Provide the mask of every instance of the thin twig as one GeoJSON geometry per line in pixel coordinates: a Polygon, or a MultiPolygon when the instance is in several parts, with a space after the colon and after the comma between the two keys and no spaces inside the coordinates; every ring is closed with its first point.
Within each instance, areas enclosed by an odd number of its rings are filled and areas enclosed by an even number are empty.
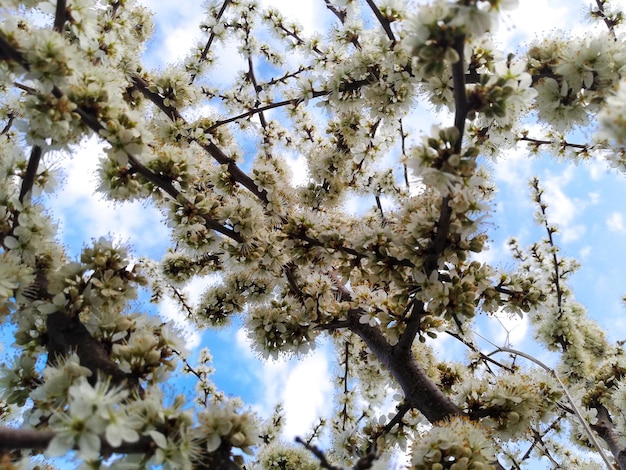
{"type": "MultiPolygon", "coordinates": [[[[344,394],[347,398],[349,391],[348,386],[349,370],[350,342],[346,338],[344,349],[344,373],[342,379],[344,386],[344,394]]],[[[348,417],[347,406],[347,399],[344,403],[342,412],[341,412],[343,419],[342,426],[342,430],[345,431],[348,417]]]]}
{"type": "Polygon", "coordinates": [[[556,428],[557,424],[559,424],[562,418],[563,417],[559,417],[553,421],[548,428],[541,433],[533,429],[533,435],[534,437],[533,442],[522,457],[521,461],[523,461],[529,458],[533,449],[541,442],[543,442],[542,439],[552,430],[556,428]]]}
{"type": "Polygon", "coordinates": [[[408,168],[406,162],[407,157],[406,154],[406,139],[407,135],[404,132],[402,118],[399,121],[399,129],[401,140],[401,149],[403,160],[403,174],[406,187],[410,189],[409,179],[408,174],[408,168]]]}
{"type": "Polygon", "coordinates": [[[328,470],[342,470],[341,468],[331,465],[328,461],[324,453],[317,447],[306,442],[299,437],[295,437],[295,441],[302,445],[314,455],[319,461],[321,468],[328,470]]]}
{"type": "MultiPolygon", "coordinates": [[[[254,89],[256,94],[257,100],[255,104],[255,107],[260,104],[259,95],[260,90],[261,92],[261,87],[258,85],[254,71],[252,58],[249,54],[248,59],[248,77],[254,89]]],[[[262,127],[265,129],[267,128],[267,122],[263,112],[259,112],[259,119],[262,127]]]]}
{"type": "Polygon", "coordinates": [[[250,110],[235,116],[222,120],[216,122],[205,130],[207,133],[219,127],[244,118],[249,118],[259,113],[273,109],[286,106],[291,106],[296,107],[307,100],[329,95],[332,92],[324,91],[314,91],[311,92],[311,96],[306,98],[289,99],[278,102],[272,103],[256,108],[250,110]]]}
{"type": "Polygon", "coordinates": [[[556,290],[557,300],[558,314],[557,318],[561,318],[563,314],[563,292],[560,285],[561,276],[558,257],[557,256],[557,252],[553,237],[554,229],[548,224],[546,212],[546,206],[542,201],[543,190],[539,186],[539,182],[537,178],[533,178],[532,183],[533,187],[536,191],[535,200],[541,212],[543,220],[543,224],[547,232],[548,240],[551,250],[554,273],[554,285],[556,290]]]}
{"type": "Polygon", "coordinates": [[[516,371],[512,368],[495,360],[489,356],[480,351],[475,345],[463,337],[456,333],[446,330],[445,333],[452,337],[456,339],[468,347],[474,352],[479,354],[480,357],[483,361],[491,363],[511,373],[516,371]]]}
{"type": "Polygon", "coordinates": [[[583,427],[587,436],[594,447],[601,457],[608,469],[613,470],[614,466],[613,465],[595,437],[589,425],[582,415],[577,405],[570,394],[567,388],[561,380],[555,370],[549,367],[541,361],[532,356],[521,351],[506,347],[498,347],[499,352],[505,352],[522,357],[536,364],[545,370],[555,378],[559,384],[579,421],[583,427]]]}
{"type": "Polygon", "coordinates": [[[385,435],[391,431],[393,427],[401,423],[406,413],[413,408],[405,402],[399,405],[397,409],[398,411],[390,421],[377,433],[373,436],[367,450],[368,454],[374,450],[378,438],[385,435]]]}
{"type": "MultiPolygon", "coordinates": [[[[207,57],[212,44],[216,36],[212,29],[207,42],[199,58],[199,62],[203,62],[207,57]]],[[[227,7],[231,2],[231,0],[225,0],[220,10],[214,19],[216,24],[220,21],[227,7]]],[[[195,72],[191,76],[190,83],[193,83],[197,75],[195,72]]]]}
{"type": "Polygon", "coordinates": [[[604,5],[606,2],[606,0],[596,0],[596,2],[598,9],[597,15],[603,20],[609,30],[609,33],[614,40],[617,41],[617,37],[615,31],[616,23],[608,18],[604,9],[604,5]]]}
{"type": "Polygon", "coordinates": [[[12,111],[8,113],[7,117],[8,119],[6,124],[4,128],[0,131],[0,135],[4,135],[8,133],[11,128],[17,114],[12,111]]]}

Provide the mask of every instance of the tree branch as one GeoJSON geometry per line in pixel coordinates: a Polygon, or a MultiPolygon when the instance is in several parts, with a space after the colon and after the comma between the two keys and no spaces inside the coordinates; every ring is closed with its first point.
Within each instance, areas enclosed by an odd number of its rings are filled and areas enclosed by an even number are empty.
{"type": "Polygon", "coordinates": [[[385,18],[383,16],[380,10],[374,2],[373,0],[365,0],[370,7],[383,28],[388,37],[392,42],[392,48],[396,43],[397,41],[391,29],[390,22],[385,18]]]}
{"type": "MultiPolygon", "coordinates": [[[[468,111],[468,105],[465,87],[464,54],[465,35],[456,36],[454,47],[459,57],[458,61],[452,65],[453,82],[455,106],[455,113],[454,126],[458,132],[458,139],[455,143],[454,150],[454,154],[460,154],[462,147],[466,119],[468,111]]],[[[437,230],[431,248],[431,252],[426,258],[424,265],[427,275],[438,268],[438,259],[443,252],[447,244],[447,237],[449,233],[452,211],[449,205],[450,197],[444,196],[441,203],[440,216],[437,225],[437,230]]]]}
{"type": "MultiPolygon", "coordinates": [[[[0,449],[7,450],[29,449],[40,450],[46,449],[48,445],[55,435],[53,431],[47,431],[24,428],[12,428],[0,427],[0,449]]],[[[120,446],[116,447],[109,445],[105,439],[101,437],[101,450],[102,454],[120,453],[130,454],[135,453],[149,453],[155,449],[155,445],[151,438],[143,436],[135,443],[123,442],[120,446]]]]}
{"type": "MultiPolygon", "coordinates": [[[[212,29],[209,38],[199,58],[199,62],[205,61],[207,57],[212,44],[216,36],[212,29]]],[[[227,7],[233,0],[225,0],[221,7],[219,13],[214,17],[216,25],[221,19],[221,18],[225,12],[227,7]]],[[[197,73],[192,73],[190,83],[194,83],[197,73]]]]}
{"type": "Polygon", "coordinates": [[[616,431],[615,426],[606,407],[600,403],[593,407],[597,410],[597,423],[589,425],[607,444],[613,456],[618,463],[621,470],[626,469],[626,450],[620,444],[620,437],[616,431]]]}
{"type": "Polygon", "coordinates": [[[130,373],[123,372],[110,358],[103,345],[92,336],[78,318],[71,318],[62,312],[55,312],[46,316],[46,332],[48,356],[48,363],[54,363],[58,358],[66,356],[68,352],[75,349],[80,359],[81,365],[87,367],[92,373],[90,380],[91,384],[96,381],[100,373],[110,377],[112,385],[118,385],[125,383],[133,387],[138,387],[138,379],[130,373]]]}
{"type": "Polygon", "coordinates": [[[420,322],[422,317],[425,313],[424,303],[415,299],[411,300],[411,314],[409,318],[405,329],[394,348],[407,351],[410,349],[419,331],[420,322]]]}
{"type": "Polygon", "coordinates": [[[8,113],[7,117],[8,119],[6,124],[4,128],[0,131],[0,135],[5,135],[8,133],[12,126],[16,116],[16,114],[12,111],[8,113]]]}
{"type": "MultiPolygon", "coordinates": [[[[262,88],[258,85],[254,71],[253,61],[251,56],[249,55],[247,60],[248,64],[248,76],[257,96],[257,100],[255,104],[255,107],[259,105],[260,103],[258,96],[261,89],[262,88]]],[[[267,128],[267,122],[265,116],[263,112],[259,112],[259,118],[262,128],[265,129],[267,128]]]]}
{"type": "Polygon", "coordinates": [[[20,202],[24,202],[24,198],[32,191],[37,174],[38,166],[41,159],[42,153],[42,148],[38,145],[33,145],[31,150],[31,154],[28,162],[26,172],[23,178],[22,184],[20,189],[19,200],[20,202]]]}
{"type": "MultiPolygon", "coordinates": [[[[189,202],[171,183],[150,170],[142,164],[132,155],[127,153],[129,163],[140,175],[168,194],[175,200],[189,202]]],[[[264,194],[267,201],[266,192],[259,192],[253,181],[244,173],[219,149],[212,143],[206,147],[212,154],[220,156],[220,163],[228,164],[229,168],[234,167],[237,171],[233,177],[245,178],[242,184],[257,195],[264,194]]],[[[244,241],[243,237],[233,230],[228,228],[206,215],[202,214],[207,227],[228,237],[239,243],[244,241]]],[[[99,134],[104,128],[95,116],[79,107],[74,111],[80,115],[82,122],[95,132],[99,134]]],[[[0,52],[4,53],[8,47],[9,56],[27,70],[29,67],[22,54],[12,48],[5,39],[4,35],[0,32],[0,52]]],[[[148,90],[146,82],[141,79],[133,83],[143,83],[144,87],[138,89],[152,95],[158,96],[148,90]]],[[[65,95],[56,85],[51,92],[58,99],[65,95]]],[[[165,110],[172,110],[182,119],[175,109],[164,105],[160,98],[161,108],[165,110]]],[[[170,114],[171,119],[175,118],[170,114]]]]}
{"type": "Polygon", "coordinates": [[[57,0],[56,4],[54,24],[53,29],[58,32],[62,32],[65,23],[67,19],[66,4],[66,0],[57,0]]]}
{"type": "MultiPolygon", "coordinates": [[[[304,102],[306,98],[300,98],[298,99],[290,99],[265,105],[226,119],[218,121],[206,129],[205,132],[209,132],[223,125],[242,119],[251,117],[256,114],[273,109],[290,105],[295,107],[304,102]]],[[[311,97],[306,99],[316,98],[329,95],[332,92],[326,91],[318,91],[314,90],[311,97]]]]}
{"type": "MultiPolygon", "coordinates": [[[[239,168],[234,161],[230,158],[212,142],[206,143],[201,143],[190,139],[198,144],[214,158],[219,163],[227,166],[229,172],[233,178],[247,189],[266,205],[269,201],[266,190],[259,190],[254,181],[239,168]]],[[[150,90],[147,82],[138,75],[134,75],[132,79],[135,86],[143,95],[151,101],[169,117],[173,121],[178,121],[188,124],[175,107],[165,105],[163,98],[150,90]]]]}
{"type": "Polygon", "coordinates": [[[461,415],[461,410],[443,393],[426,373],[409,350],[399,350],[391,346],[377,326],[372,327],[367,324],[359,323],[360,311],[352,309],[348,313],[348,320],[351,324],[350,329],[362,339],[384,367],[388,370],[403,390],[407,405],[417,409],[424,415],[429,422],[433,423],[452,416],[461,415]]]}
{"type": "Polygon", "coordinates": [[[452,65],[453,87],[455,106],[455,114],[454,127],[458,130],[459,138],[455,145],[455,153],[459,154],[461,150],[465,127],[465,123],[469,109],[466,92],[465,85],[464,54],[465,36],[461,35],[455,38],[454,48],[458,55],[459,60],[452,65]]]}
{"type": "Polygon", "coordinates": [[[616,23],[607,17],[604,9],[604,5],[606,2],[606,0],[595,0],[598,7],[598,11],[594,13],[602,19],[606,25],[612,38],[617,42],[617,38],[615,30],[616,23]]]}

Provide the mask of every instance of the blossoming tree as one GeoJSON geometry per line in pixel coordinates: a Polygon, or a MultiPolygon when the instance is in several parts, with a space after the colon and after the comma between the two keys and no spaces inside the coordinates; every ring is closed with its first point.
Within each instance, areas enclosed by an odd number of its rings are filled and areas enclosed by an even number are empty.
{"type": "Polygon", "coordinates": [[[526,249],[511,241],[518,266],[506,273],[475,258],[486,246],[489,203],[494,188],[481,162],[500,159],[505,150],[518,146],[578,160],[599,154],[620,170],[626,167],[626,50],[619,29],[624,15],[605,0],[596,0],[590,14],[604,26],[583,37],[556,36],[537,41],[517,56],[496,50],[489,36],[501,11],[515,6],[512,0],[436,0],[420,5],[394,0],[323,0],[334,21],[325,33],[309,37],[274,9],[262,9],[255,0],[209,0],[200,24],[205,39],[178,64],[162,71],[145,70],[140,51],[152,32],[151,14],[132,0],[1,0],[0,5],[0,311],[4,335],[14,339],[15,362],[3,366],[0,378],[0,455],[2,468],[27,468],[39,454],[79,459],[83,468],[223,468],[294,469],[386,466],[392,455],[408,451],[412,469],[521,468],[538,457],[563,468],[626,468],[626,359],[619,344],[610,344],[568,289],[567,281],[576,264],[560,255],[538,181],[532,181],[539,223],[545,227],[546,238],[526,249]],[[128,308],[139,286],[148,286],[155,301],[170,295],[200,328],[226,325],[234,315],[242,316],[252,344],[263,356],[300,355],[312,349],[320,336],[330,337],[343,373],[337,380],[336,415],[296,443],[281,442],[281,409],[265,422],[214,387],[210,354],[203,350],[197,364],[188,363],[183,340],[160,319],[128,308]],[[162,211],[172,232],[171,248],[162,260],[131,262],[126,248],[103,238],[84,248],[79,259],[69,259],[55,237],[57,228],[43,204],[42,194],[50,190],[57,154],[76,155],[79,143],[94,135],[106,145],[106,157],[100,161],[98,190],[113,201],[148,200],[162,211]],[[500,347],[488,355],[478,348],[472,330],[475,318],[500,312],[528,316],[539,342],[560,356],[553,370],[523,352],[500,347]],[[236,43],[247,67],[230,87],[218,86],[215,47],[220,42],[236,43]],[[421,101],[443,110],[441,126],[421,140],[411,138],[416,127],[414,105],[421,101]],[[432,352],[432,338],[449,334],[468,348],[466,361],[444,361],[432,352]],[[196,396],[168,397],[163,387],[178,366],[197,380],[196,396]],[[189,280],[217,272],[221,281],[209,287],[196,308],[187,303],[181,289],[189,280]],[[295,185],[285,155],[299,155],[306,161],[307,182],[295,185]],[[357,216],[345,214],[345,201],[357,197],[372,209],[357,216]],[[598,130],[589,142],[572,142],[570,130],[588,126],[598,130]],[[372,411],[391,399],[396,411],[382,420],[372,411]],[[534,136],[526,128],[536,119],[545,132],[534,136]],[[317,444],[324,432],[330,435],[322,452],[317,444]],[[520,369],[519,356],[531,362],[520,369]]]}

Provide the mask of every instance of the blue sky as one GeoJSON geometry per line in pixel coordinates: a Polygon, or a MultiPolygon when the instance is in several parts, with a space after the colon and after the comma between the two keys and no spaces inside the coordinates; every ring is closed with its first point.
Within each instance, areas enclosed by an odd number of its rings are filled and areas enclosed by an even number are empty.
{"type": "MultiPolygon", "coordinates": [[[[576,165],[542,157],[532,157],[521,147],[491,166],[499,189],[490,221],[491,250],[480,255],[498,266],[513,268],[513,262],[506,252],[506,240],[514,235],[525,247],[544,235],[542,228],[534,225],[528,180],[534,175],[538,176],[546,192],[550,220],[559,225],[561,231],[558,240],[564,255],[580,259],[583,268],[571,280],[577,297],[607,332],[611,340],[626,339],[626,309],[622,306],[621,297],[626,291],[626,182],[624,176],[596,160],[576,165]]],[[[164,318],[182,322],[191,347],[208,346],[215,359],[217,385],[229,394],[242,396],[247,403],[267,415],[278,401],[284,402],[287,418],[286,437],[304,433],[319,414],[328,415],[331,411],[331,384],[335,369],[330,347],[323,344],[314,352],[301,360],[263,363],[248,349],[245,334],[235,321],[233,327],[215,332],[200,332],[181,321],[181,313],[169,301],[155,308],[146,302],[142,308],[157,309],[164,318]]],[[[131,244],[134,255],[159,258],[167,248],[168,234],[160,213],[147,204],[111,204],[94,193],[95,183],[94,169],[103,147],[95,140],[89,140],[73,158],[62,162],[66,176],[63,189],[55,194],[51,200],[54,216],[60,221],[63,240],[74,254],[90,239],[108,235],[131,244]]],[[[202,11],[198,0],[142,0],[155,14],[155,35],[145,55],[146,68],[162,68],[181,59],[199,36],[197,26],[202,11]]],[[[555,20],[575,32],[581,30],[581,22],[588,3],[571,0],[520,0],[523,8],[505,16],[498,37],[513,52],[518,45],[553,29],[555,20]]],[[[480,321],[475,328],[498,345],[508,338],[514,347],[544,357],[545,353],[532,344],[532,335],[525,319],[512,321],[504,317],[502,323],[494,319],[480,321]]],[[[262,3],[276,5],[282,12],[303,24],[307,33],[330,20],[321,0],[268,1],[262,3]]],[[[225,82],[242,67],[235,50],[226,47],[220,67],[225,82]]],[[[198,299],[208,281],[200,278],[185,288],[191,299],[198,299]]],[[[438,340],[438,350],[458,353],[463,350],[449,338],[438,340]]],[[[427,131],[438,116],[434,113],[428,116],[419,115],[427,131]]],[[[579,133],[571,138],[578,143],[585,140],[579,133]]]]}

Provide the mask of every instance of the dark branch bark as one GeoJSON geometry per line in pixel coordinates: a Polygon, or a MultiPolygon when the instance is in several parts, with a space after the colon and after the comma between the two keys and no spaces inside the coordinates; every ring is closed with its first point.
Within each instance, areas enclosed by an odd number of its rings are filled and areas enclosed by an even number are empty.
{"type": "Polygon", "coordinates": [[[606,25],[609,31],[610,36],[617,42],[617,38],[615,30],[616,23],[607,17],[604,8],[605,0],[595,0],[598,7],[598,13],[606,25]]]}
{"type": "Polygon", "coordinates": [[[389,22],[386,18],[383,17],[381,12],[373,0],[365,0],[370,7],[383,28],[387,36],[392,42],[395,45],[397,41],[394,35],[389,22]]]}
{"type": "Polygon", "coordinates": [[[4,128],[0,131],[0,135],[4,135],[8,133],[12,126],[15,119],[16,115],[14,112],[10,112],[7,117],[8,119],[6,124],[4,128]]]}
{"type": "MultiPolygon", "coordinates": [[[[206,143],[202,143],[196,142],[206,151],[219,163],[227,166],[228,170],[232,177],[264,203],[269,203],[266,190],[259,190],[254,181],[237,166],[233,159],[229,158],[223,151],[212,142],[206,143]]],[[[133,78],[133,83],[137,89],[167,115],[171,120],[176,121],[186,122],[177,109],[173,107],[165,105],[162,97],[150,90],[147,82],[136,74],[133,78]]]]}
{"type": "Polygon", "coordinates": [[[123,372],[110,358],[103,345],[92,336],[84,325],[76,318],[71,318],[61,312],[56,312],[46,316],[48,362],[53,363],[61,357],[65,356],[71,351],[75,349],[80,359],[81,365],[87,367],[92,373],[90,382],[95,382],[99,374],[109,377],[113,385],[127,384],[135,388],[138,384],[138,379],[131,374],[123,372]]]}
{"type": "Polygon", "coordinates": [[[398,342],[394,347],[398,350],[409,351],[419,331],[419,327],[422,316],[425,314],[424,303],[414,299],[412,302],[411,310],[407,325],[398,342]]]}
{"type": "MultiPolygon", "coordinates": [[[[136,170],[139,174],[176,200],[186,201],[185,197],[168,181],[153,172],[143,165],[132,154],[127,154],[132,168],[136,170]]],[[[207,148],[213,156],[218,155],[222,161],[220,163],[228,164],[230,169],[235,166],[238,171],[234,173],[234,177],[245,177],[242,184],[257,195],[264,194],[267,201],[266,192],[259,192],[253,181],[244,173],[219,149],[212,142],[207,148]]],[[[207,227],[240,243],[244,241],[241,235],[204,214],[203,215],[207,227]]],[[[7,52],[9,57],[14,60],[27,70],[29,67],[22,54],[12,48],[0,32],[0,54],[7,52]]],[[[79,107],[75,110],[81,117],[82,122],[97,134],[104,128],[97,118],[79,107]]],[[[144,85],[140,90],[150,96],[158,96],[148,90],[147,84],[140,78],[135,84],[140,83],[144,85]]],[[[54,87],[52,93],[58,100],[65,95],[58,87],[54,87]]],[[[171,110],[182,119],[175,109],[164,106],[163,101],[159,96],[160,107],[166,111],[171,110]]],[[[168,114],[173,119],[172,115],[168,114]]]]}
{"type": "Polygon", "coordinates": [[[465,85],[464,54],[465,36],[461,35],[456,38],[454,48],[460,58],[456,63],[452,64],[453,87],[455,106],[455,117],[454,124],[459,134],[459,138],[455,146],[455,151],[457,154],[461,151],[465,127],[465,123],[469,109],[468,104],[465,85]]]}
{"type": "Polygon", "coordinates": [[[345,10],[341,10],[336,7],[328,0],[324,0],[327,8],[330,11],[337,17],[342,24],[344,23],[346,18],[346,14],[345,10]]]}
{"type": "MultiPolygon", "coordinates": [[[[254,65],[251,56],[248,56],[248,69],[249,67],[248,76],[257,96],[257,101],[254,106],[258,106],[260,103],[258,97],[259,92],[261,89],[258,84],[254,71],[254,65]]],[[[262,128],[265,129],[267,128],[267,121],[263,112],[259,112],[259,118],[262,128]]]]}
{"type": "Polygon", "coordinates": [[[295,440],[296,442],[301,444],[315,456],[319,461],[321,468],[328,470],[342,470],[341,468],[331,465],[324,454],[319,448],[308,443],[303,440],[299,437],[296,437],[295,440]]]}
{"type": "MultiPolygon", "coordinates": [[[[456,38],[454,47],[459,57],[458,61],[452,65],[453,82],[455,106],[455,113],[454,126],[457,130],[459,136],[454,148],[455,154],[460,154],[462,149],[463,137],[468,110],[468,106],[465,85],[464,52],[465,36],[461,35],[456,38]]],[[[441,203],[440,216],[437,225],[437,231],[431,247],[431,252],[427,257],[424,264],[425,269],[428,275],[438,267],[438,259],[445,249],[450,226],[452,211],[449,205],[450,200],[449,196],[444,196],[441,203]]]]}
{"type": "Polygon", "coordinates": [[[20,202],[23,202],[25,197],[32,191],[37,174],[39,163],[41,159],[42,154],[42,150],[40,146],[34,145],[31,150],[31,154],[28,163],[25,175],[24,175],[22,183],[20,190],[19,199],[20,202]]]}
{"type": "Polygon", "coordinates": [[[393,348],[386,339],[378,327],[373,327],[359,322],[360,313],[352,309],[347,316],[351,324],[350,329],[362,339],[381,363],[391,374],[403,390],[407,405],[417,409],[424,415],[429,422],[434,423],[450,417],[462,414],[461,410],[445,395],[429,377],[410,351],[393,348]]]}
{"type": "MultiPolygon", "coordinates": [[[[7,450],[27,449],[42,450],[46,448],[55,435],[55,432],[23,428],[6,428],[0,427],[0,449],[7,450]]],[[[129,454],[138,453],[144,454],[154,450],[155,445],[150,437],[143,436],[137,442],[131,443],[124,442],[118,447],[110,446],[103,438],[101,442],[101,452],[104,454],[119,453],[129,454]]]]}
{"type": "Polygon", "coordinates": [[[626,470],[626,450],[620,444],[620,437],[616,431],[614,423],[611,419],[608,411],[604,405],[600,404],[594,407],[598,411],[596,424],[590,425],[591,429],[598,433],[598,434],[607,444],[611,453],[618,463],[620,470],[626,470]]]}
{"type": "Polygon", "coordinates": [[[58,32],[62,32],[65,23],[67,18],[66,5],[66,0],[57,0],[56,7],[54,24],[53,29],[58,32]]]}

